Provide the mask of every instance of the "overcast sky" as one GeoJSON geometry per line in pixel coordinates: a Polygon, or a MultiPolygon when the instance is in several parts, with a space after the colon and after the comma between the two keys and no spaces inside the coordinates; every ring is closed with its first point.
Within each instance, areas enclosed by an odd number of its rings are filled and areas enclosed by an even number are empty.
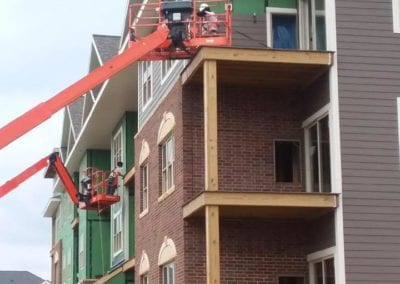
{"type": "MultiPolygon", "coordinates": [[[[41,0],[37,1],[17,0],[0,0],[0,128],[32,107],[48,99],[87,73],[92,34],[121,35],[127,0],[41,0]]],[[[39,173],[0,200],[0,270],[27,270],[45,279],[50,279],[51,220],[41,216],[52,193],[52,182],[43,178],[43,173],[39,173]]],[[[60,145],[63,113],[62,110],[49,120],[0,151],[0,185],[51,152],[60,145]]]]}

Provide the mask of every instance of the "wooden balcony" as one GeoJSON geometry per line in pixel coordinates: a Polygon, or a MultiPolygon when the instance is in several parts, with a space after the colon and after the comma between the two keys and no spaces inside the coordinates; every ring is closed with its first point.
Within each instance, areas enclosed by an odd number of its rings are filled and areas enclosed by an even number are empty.
{"type": "Polygon", "coordinates": [[[234,218],[276,218],[305,219],[319,216],[327,212],[332,211],[337,207],[337,195],[328,193],[286,193],[264,192],[234,192],[212,191],[203,192],[183,207],[183,217],[186,218],[204,216],[206,206],[219,206],[219,217],[234,218]]]}
{"type": "Polygon", "coordinates": [[[295,93],[303,90],[323,74],[328,71],[333,62],[333,52],[313,51],[287,50],[260,49],[226,48],[210,47],[202,47],[191,62],[187,67],[182,74],[182,84],[202,84],[203,80],[203,66],[205,61],[216,61],[217,65],[217,81],[219,85],[224,84],[231,86],[241,86],[262,88],[272,91],[278,91],[281,93],[295,93]]]}

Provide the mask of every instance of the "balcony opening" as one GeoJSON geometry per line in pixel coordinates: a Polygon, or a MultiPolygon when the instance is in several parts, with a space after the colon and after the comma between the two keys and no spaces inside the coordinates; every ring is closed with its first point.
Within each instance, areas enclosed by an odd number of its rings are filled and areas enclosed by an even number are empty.
{"type": "Polygon", "coordinates": [[[275,181],[278,182],[299,183],[301,179],[300,163],[300,141],[287,141],[275,140],[274,144],[275,168],[275,181]]]}

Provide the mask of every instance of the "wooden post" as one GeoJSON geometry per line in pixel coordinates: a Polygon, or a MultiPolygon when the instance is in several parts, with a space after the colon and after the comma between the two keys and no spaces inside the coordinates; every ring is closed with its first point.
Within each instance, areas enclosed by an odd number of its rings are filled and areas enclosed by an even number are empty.
{"type": "MultiPolygon", "coordinates": [[[[204,78],[204,130],[205,152],[205,191],[218,191],[218,174],[217,133],[217,65],[216,61],[205,61],[203,66],[204,78]]],[[[219,234],[219,206],[206,206],[205,210],[206,234],[206,245],[207,279],[207,284],[220,284],[220,257],[219,234]]]]}
{"type": "Polygon", "coordinates": [[[207,273],[207,284],[220,284],[220,256],[219,233],[219,206],[206,206],[205,210],[206,226],[206,251],[207,273]]]}
{"type": "Polygon", "coordinates": [[[217,74],[216,61],[205,61],[203,66],[204,70],[204,125],[205,157],[205,191],[209,190],[214,191],[218,190],[218,165],[217,142],[217,74]]]}

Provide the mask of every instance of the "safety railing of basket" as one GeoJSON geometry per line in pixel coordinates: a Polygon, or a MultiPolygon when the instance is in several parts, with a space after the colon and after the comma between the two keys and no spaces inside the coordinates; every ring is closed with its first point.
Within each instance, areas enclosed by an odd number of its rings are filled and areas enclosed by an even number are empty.
{"type": "MultiPolygon", "coordinates": [[[[193,0],[193,9],[191,19],[181,22],[188,25],[189,39],[195,39],[209,37],[223,37],[227,38],[227,42],[231,43],[231,36],[232,32],[231,27],[232,23],[231,12],[232,7],[229,0],[213,0],[201,1],[193,0]],[[211,22],[217,25],[217,32],[212,34],[205,34],[203,31],[203,26],[212,23],[197,15],[197,13],[201,4],[207,4],[213,12],[216,18],[211,22]]],[[[169,24],[163,17],[161,9],[162,1],[153,1],[149,0],[139,4],[131,4],[129,7],[129,12],[128,23],[130,31],[135,34],[130,39],[139,39],[154,31],[160,24],[169,24]]]]}

